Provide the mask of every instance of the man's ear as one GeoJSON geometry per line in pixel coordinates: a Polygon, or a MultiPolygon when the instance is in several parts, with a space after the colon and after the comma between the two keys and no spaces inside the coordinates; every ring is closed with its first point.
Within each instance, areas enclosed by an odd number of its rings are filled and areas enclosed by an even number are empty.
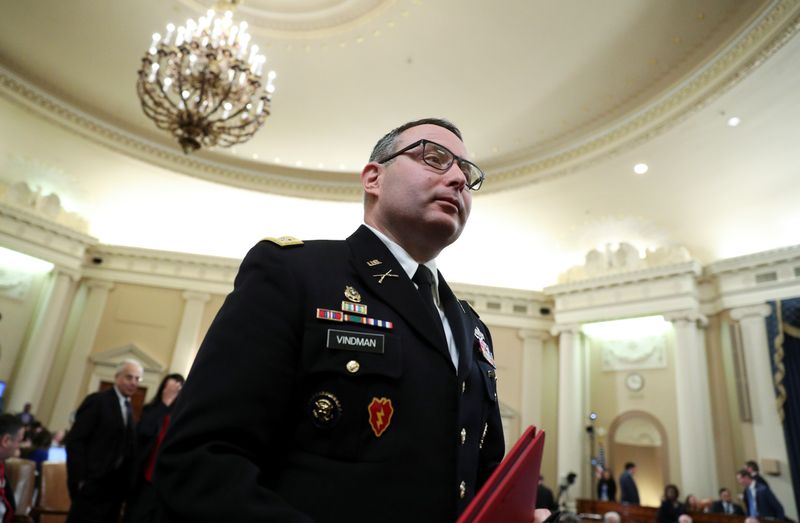
{"type": "Polygon", "coordinates": [[[385,170],[382,165],[375,162],[370,162],[364,166],[360,176],[362,187],[365,193],[372,195],[377,195],[380,188],[380,178],[385,170]]]}

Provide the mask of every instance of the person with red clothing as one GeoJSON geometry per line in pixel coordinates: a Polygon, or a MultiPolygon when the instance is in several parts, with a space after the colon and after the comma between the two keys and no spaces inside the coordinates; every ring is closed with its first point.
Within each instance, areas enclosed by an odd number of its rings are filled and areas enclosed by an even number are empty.
{"type": "Polygon", "coordinates": [[[155,514],[157,503],[152,483],[154,466],[158,451],[168,428],[173,404],[183,386],[185,379],[181,374],[176,373],[165,376],[161,382],[153,399],[144,406],[140,420],[137,426],[137,462],[136,473],[130,496],[126,507],[124,521],[132,523],[147,523],[155,520],[155,514]]]}
{"type": "Polygon", "coordinates": [[[24,432],[24,427],[22,421],[16,416],[9,414],[2,414],[0,417],[0,523],[10,523],[13,519],[16,506],[15,502],[13,489],[10,484],[6,475],[5,468],[5,463],[6,459],[17,455],[24,432]]]}

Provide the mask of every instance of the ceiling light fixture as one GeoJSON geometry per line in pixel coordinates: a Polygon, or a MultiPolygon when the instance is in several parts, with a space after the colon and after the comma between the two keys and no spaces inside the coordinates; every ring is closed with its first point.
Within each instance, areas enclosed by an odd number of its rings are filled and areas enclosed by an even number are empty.
{"type": "Polygon", "coordinates": [[[637,174],[644,174],[648,172],[649,168],[647,164],[643,163],[637,163],[633,168],[634,172],[637,174]]]}
{"type": "MultiPolygon", "coordinates": [[[[262,73],[266,58],[258,52],[258,46],[251,45],[246,22],[234,24],[232,10],[226,10],[221,18],[213,8],[197,21],[189,19],[184,26],[178,27],[169,23],[165,37],[155,32],[138,74],[137,91],[144,112],[159,128],[170,131],[178,140],[184,152],[188,154],[202,147],[228,147],[249,140],[262,125],[268,115],[276,75],[274,71],[268,72],[264,83],[262,73]]],[[[216,6],[229,9],[233,8],[241,0],[222,0],[216,6]]]]}
{"type": "Polygon", "coordinates": [[[730,117],[727,121],[727,125],[731,127],[735,127],[739,125],[741,123],[741,119],[739,117],[733,116],[734,117],[730,117]]]}

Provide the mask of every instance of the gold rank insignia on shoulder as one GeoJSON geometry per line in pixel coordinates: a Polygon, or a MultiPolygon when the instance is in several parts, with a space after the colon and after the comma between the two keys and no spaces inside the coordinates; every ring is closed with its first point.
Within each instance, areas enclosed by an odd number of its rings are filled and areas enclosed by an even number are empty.
{"type": "Polygon", "coordinates": [[[267,237],[263,238],[263,241],[268,241],[273,243],[281,247],[303,245],[304,242],[301,240],[291,236],[282,236],[277,238],[271,237],[267,237]]]}

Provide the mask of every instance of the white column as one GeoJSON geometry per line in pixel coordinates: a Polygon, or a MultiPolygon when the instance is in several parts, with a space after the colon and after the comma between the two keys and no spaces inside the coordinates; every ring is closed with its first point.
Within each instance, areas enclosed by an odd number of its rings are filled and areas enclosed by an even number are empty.
{"type": "Polygon", "coordinates": [[[193,362],[198,346],[198,337],[203,314],[206,302],[210,299],[210,294],[187,291],[182,294],[185,301],[184,311],[178,333],[170,367],[170,372],[187,375],[193,362]]]}
{"type": "Polygon", "coordinates": [[[543,346],[544,341],[550,337],[549,333],[537,330],[523,329],[518,331],[518,336],[523,342],[522,367],[522,391],[521,414],[521,425],[523,430],[533,424],[538,429],[542,429],[542,400],[543,392],[542,388],[543,346]]]}
{"type": "Polygon", "coordinates": [[[783,427],[778,416],[765,320],[771,313],[771,306],[764,304],[754,306],[731,309],[731,318],[740,323],[742,338],[742,347],[745,359],[748,393],[751,405],[753,433],[757,456],[755,460],[773,459],[780,463],[781,476],[767,476],[770,486],[785,508],[787,517],[797,521],[797,508],[795,504],[788,465],[788,456],[783,427]]]}
{"type": "Polygon", "coordinates": [[[57,267],[53,272],[52,286],[34,326],[13,381],[8,408],[10,412],[21,411],[25,403],[31,402],[33,412],[36,412],[40,402],[67,314],[71,295],[74,290],[75,276],[57,267]]]}
{"type": "Polygon", "coordinates": [[[702,498],[715,496],[718,483],[714,440],[711,414],[708,372],[703,329],[698,324],[707,325],[707,318],[695,312],[672,314],[665,318],[672,322],[675,333],[675,382],[676,390],[679,450],[681,469],[681,490],[702,498]]]}
{"type": "MultiPolygon", "coordinates": [[[[579,324],[553,326],[552,335],[559,335],[558,429],[557,458],[558,477],[560,484],[569,472],[573,472],[581,476],[585,469],[586,459],[584,455],[584,428],[583,424],[584,412],[583,402],[585,383],[583,377],[583,364],[582,349],[579,324]]],[[[584,481],[578,481],[569,491],[570,500],[585,496],[581,487],[584,481]]]]}
{"type": "Polygon", "coordinates": [[[114,285],[110,282],[95,280],[87,280],[84,284],[88,290],[84,308],[67,365],[55,404],[49,426],[56,430],[68,427],[70,415],[83,397],[83,392],[80,388],[86,368],[88,357],[92,350],[103,313],[105,309],[109,293],[114,285]]]}

